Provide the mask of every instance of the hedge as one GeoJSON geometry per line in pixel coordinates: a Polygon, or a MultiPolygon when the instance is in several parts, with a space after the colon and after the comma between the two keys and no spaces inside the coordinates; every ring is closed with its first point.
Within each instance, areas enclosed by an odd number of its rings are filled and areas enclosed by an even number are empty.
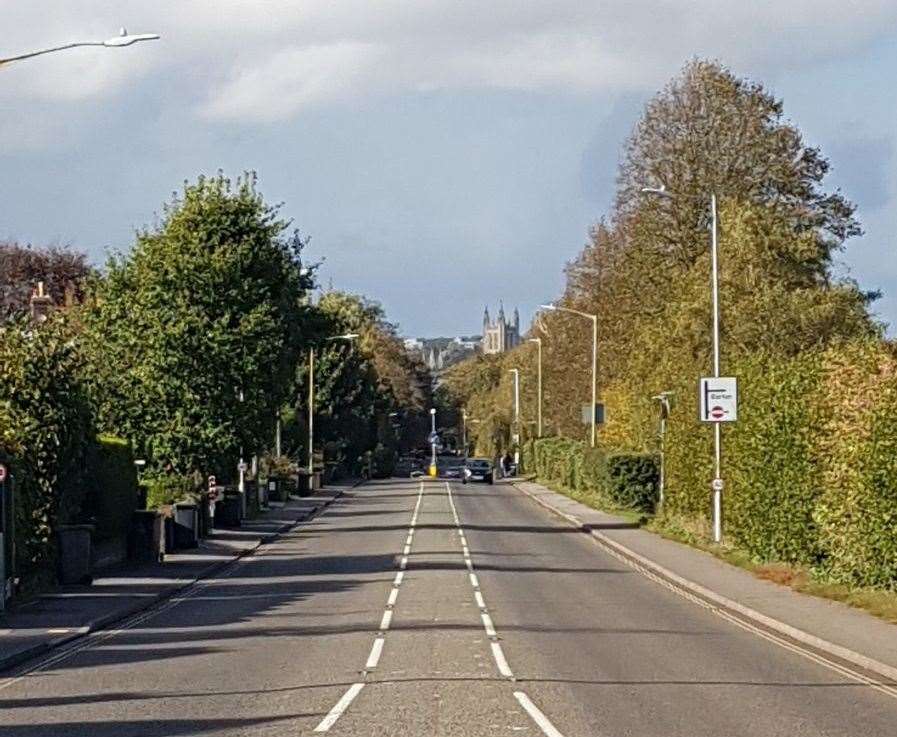
{"type": "Polygon", "coordinates": [[[147,494],[146,509],[154,509],[180,501],[194,499],[197,491],[196,484],[192,477],[175,475],[161,475],[145,479],[141,484],[146,490],[147,494]]]}
{"type": "Polygon", "coordinates": [[[100,435],[89,447],[87,455],[87,471],[86,476],[87,490],[81,515],[92,519],[96,527],[96,536],[99,540],[123,537],[128,532],[133,512],[137,507],[138,487],[133,452],[127,440],[108,435],[100,435]]]}
{"type": "Polygon", "coordinates": [[[15,512],[16,570],[24,578],[44,576],[55,568],[56,539],[55,532],[59,524],[77,520],[81,507],[86,445],[92,434],[90,413],[85,392],[79,380],[80,359],[65,325],[54,316],[40,325],[25,318],[11,319],[0,326],[0,451],[8,460],[16,476],[15,512]]]}
{"type": "Polygon", "coordinates": [[[526,471],[534,474],[540,479],[558,484],[570,491],[572,496],[599,503],[603,502],[618,507],[629,508],[645,512],[652,512],[656,503],[659,474],[658,460],[654,455],[643,453],[606,453],[602,449],[589,447],[583,442],[561,437],[536,439],[525,446],[523,455],[526,471]]]}
{"type": "MultiPolygon", "coordinates": [[[[759,355],[735,362],[725,371],[739,378],[739,420],[723,427],[724,534],[729,543],[748,552],[755,562],[782,562],[810,566],[822,579],[850,585],[897,589],[897,356],[892,345],[872,338],[810,351],[785,359],[759,355]]],[[[710,481],[713,475],[712,428],[698,420],[696,380],[677,387],[677,402],[668,423],[664,523],[677,524],[689,519],[695,530],[707,529],[710,505],[710,481]]]]}

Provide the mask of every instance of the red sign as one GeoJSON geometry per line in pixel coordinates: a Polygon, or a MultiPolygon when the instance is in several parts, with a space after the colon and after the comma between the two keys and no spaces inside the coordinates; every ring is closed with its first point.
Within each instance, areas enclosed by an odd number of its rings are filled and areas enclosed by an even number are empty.
{"type": "Polygon", "coordinates": [[[716,419],[720,419],[724,417],[726,413],[723,407],[717,405],[712,407],[710,413],[712,418],[716,419]]]}
{"type": "Polygon", "coordinates": [[[1,464],[0,465],[0,483],[4,482],[6,480],[7,474],[7,469],[5,465],[1,464]]]}

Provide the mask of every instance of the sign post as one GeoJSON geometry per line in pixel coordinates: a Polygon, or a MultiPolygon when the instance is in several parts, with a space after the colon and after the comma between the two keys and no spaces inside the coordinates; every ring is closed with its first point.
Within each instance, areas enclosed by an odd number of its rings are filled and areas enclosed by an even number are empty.
{"type": "Polygon", "coordinates": [[[737,420],[737,379],[733,377],[705,377],[700,379],[699,389],[700,395],[700,420],[704,422],[733,422],[737,420]]]}
{"type": "Polygon", "coordinates": [[[711,484],[713,511],[713,532],[714,542],[720,543],[722,534],[722,495],[724,484],[721,474],[721,424],[725,422],[733,422],[737,420],[737,379],[733,377],[715,377],[701,377],[699,385],[700,421],[714,423],[715,443],[715,476],[711,484]]]}

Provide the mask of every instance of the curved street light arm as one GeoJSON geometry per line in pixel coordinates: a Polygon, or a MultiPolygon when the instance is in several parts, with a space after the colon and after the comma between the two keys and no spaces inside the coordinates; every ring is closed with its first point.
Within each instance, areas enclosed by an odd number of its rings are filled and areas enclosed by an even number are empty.
{"type": "Polygon", "coordinates": [[[82,47],[98,47],[115,48],[128,46],[138,42],[159,39],[160,35],[155,33],[143,34],[128,34],[124,28],[120,35],[103,41],[75,42],[4,58],[0,58],[0,65],[31,58],[42,55],[82,47]]]}

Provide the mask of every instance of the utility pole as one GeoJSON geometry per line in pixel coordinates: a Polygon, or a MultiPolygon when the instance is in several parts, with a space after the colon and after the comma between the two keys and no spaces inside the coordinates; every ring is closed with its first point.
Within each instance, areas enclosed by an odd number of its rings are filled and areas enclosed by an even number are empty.
{"type": "MultiPolygon", "coordinates": [[[[716,194],[711,192],[710,199],[711,221],[711,268],[712,314],[713,366],[713,378],[720,378],[720,324],[719,289],[718,236],[718,219],[716,194]]],[[[712,512],[713,542],[720,543],[722,539],[722,494],[724,486],[721,468],[722,445],[721,438],[721,422],[714,421],[714,449],[715,475],[711,484],[712,492],[712,512]]],[[[656,195],[671,200],[675,199],[673,195],[666,191],[665,186],[657,187],[645,187],[640,190],[644,194],[656,195]]]]}
{"type": "Polygon", "coordinates": [[[658,507],[662,507],[664,502],[665,486],[665,443],[666,423],[670,413],[672,392],[665,391],[651,398],[659,402],[660,410],[660,459],[659,476],[658,507]]]}
{"type": "Polygon", "coordinates": [[[519,402],[519,369],[513,368],[508,371],[514,375],[514,425],[515,431],[512,438],[515,450],[515,464],[519,466],[520,423],[519,402]]]}
{"type": "Polygon", "coordinates": [[[309,489],[311,489],[314,460],[313,445],[314,419],[314,348],[310,346],[308,369],[309,373],[308,386],[308,449],[307,457],[308,461],[309,489]]]}
{"type": "Polygon", "coordinates": [[[564,312],[586,318],[592,321],[592,350],[591,373],[591,422],[590,445],[593,449],[596,445],[597,433],[597,418],[596,414],[597,396],[597,315],[553,304],[540,305],[541,309],[564,312]]]}
{"type": "Polygon", "coordinates": [[[537,437],[541,438],[543,433],[542,418],[542,338],[530,338],[528,342],[533,342],[537,344],[538,351],[537,358],[537,437]]]}
{"type": "MultiPolygon", "coordinates": [[[[717,202],[715,192],[711,197],[712,241],[711,259],[712,263],[713,332],[713,369],[715,378],[720,377],[719,303],[717,202]]],[[[720,543],[722,538],[722,493],[724,484],[721,472],[721,422],[714,422],[715,457],[715,477],[712,483],[713,497],[713,538],[715,543],[720,543]]]]}
{"type": "Polygon", "coordinates": [[[429,470],[429,476],[433,477],[437,476],[436,442],[437,437],[436,430],[436,408],[430,408],[431,422],[431,464],[429,470]]]}

